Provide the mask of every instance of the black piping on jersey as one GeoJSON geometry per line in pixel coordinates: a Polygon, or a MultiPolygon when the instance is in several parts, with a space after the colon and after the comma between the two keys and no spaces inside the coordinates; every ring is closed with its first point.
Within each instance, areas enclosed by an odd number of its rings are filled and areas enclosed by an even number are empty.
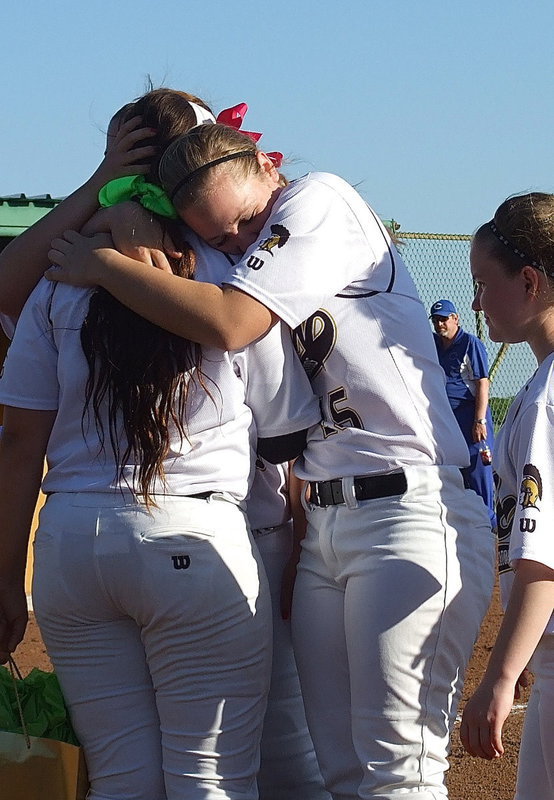
{"type": "Polygon", "coordinates": [[[396,266],[392,249],[390,243],[381,228],[382,224],[378,219],[372,208],[368,206],[369,210],[376,221],[385,241],[388,251],[391,264],[391,276],[388,287],[384,291],[378,290],[374,290],[369,292],[357,294],[347,294],[339,293],[334,296],[344,298],[360,298],[371,297],[381,293],[390,293],[394,285],[396,274],[396,266]]]}
{"type": "Polygon", "coordinates": [[[81,330],[82,326],[73,328],[68,327],[60,328],[55,326],[52,317],[52,309],[54,298],[54,294],[61,284],[56,281],[52,281],[50,295],[48,300],[47,309],[47,317],[51,327],[51,331],[53,335],[57,330],[69,330],[76,331],[81,330]]]}
{"type": "Polygon", "coordinates": [[[53,331],[54,325],[51,314],[53,301],[55,292],[58,286],[58,282],[52,281],[53,285],[51,290],[47,308],[47,317],[53,331]]]}
{"type": "MultiPolygon", "coordinates": [[[[392,291],[396,275],[396,266],[392,249],[389,241],[381,229],[382,224],[379,220],[371,207],[367,206],[376,221],[385,241],[388,251],[391,264],[391,276],[388,287],[384,290],[384,293],[389,293],[392,291]]],[[[334,296],[344,298],[360,298],[371,297],[381,293],[383,293],[381,290],[373,290],[373,291],[357,294],[345,294],[339,293],[334,296]]],[[[235,265],[236,263],[228,253],[223,253],[231,265],[235,265]]]]}

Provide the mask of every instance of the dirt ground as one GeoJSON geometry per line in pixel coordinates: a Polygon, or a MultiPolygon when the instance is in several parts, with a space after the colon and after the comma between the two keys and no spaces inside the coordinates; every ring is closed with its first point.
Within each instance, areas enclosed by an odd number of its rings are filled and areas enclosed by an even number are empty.
{"type": "MultiPolygon", "coordinates": [[[[460,743],[457,724],[452,737],[451,767],[448,780],[451,800],[512,800],[514,792],[518,750],[523,719],[523,708],[515,708],[505,725],[503,738],[506,751],[502,759],[494,762],[489,762],[467,756],[460,743]]],[[[501,613],[497,591],[495,593],[491,607],[482,627],[481,635],[477,643],[466,680],[464,699],[470,696],[484,670],[499,624],[501,613]]],[[[44,669],[50,669],[49,660],[32,614],[25,638],[15,654],[17,663],[21,671],[25,674],[34,666],[44,669]]],[[[519,705],[523,705],[527,698],[524,697],[519,705]]]]}

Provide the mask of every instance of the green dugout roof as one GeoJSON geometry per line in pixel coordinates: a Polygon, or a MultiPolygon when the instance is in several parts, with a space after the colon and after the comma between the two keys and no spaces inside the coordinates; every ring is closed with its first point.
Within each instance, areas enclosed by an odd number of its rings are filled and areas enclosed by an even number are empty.
{"type": "Polygon", "coordinates": [[[30,197],[22,194],[10,196],[0,196],[0,237],[15,237],[43,216],[64,198],[53,198],[48,194],[40,196],[30,197]]]}

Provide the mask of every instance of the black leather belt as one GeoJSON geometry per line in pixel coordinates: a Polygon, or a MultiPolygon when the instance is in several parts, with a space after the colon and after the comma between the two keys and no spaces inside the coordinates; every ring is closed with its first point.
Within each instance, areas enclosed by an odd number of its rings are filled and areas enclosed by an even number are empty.
{"type": "Polygon", "coordinates": [[[195,499],[206,499],[210,497],[213,493],[213,491],[208,491],[204,492],[194,494],[188,495],[187,496],[188,498],[195,499]]]}
{"type": "MultiPolygon", "coordinates": [[[[371,476],[354,476],[354,493],[357,500],[365,500],[405,494],[407,490],[407,481],[404,472],[398,472],[371,476]]],[[[309,502],[320,507],[324,507],[346,503],[344,496],[342,478],[319,482],[310,482],[310,497],[309,502]]]]}

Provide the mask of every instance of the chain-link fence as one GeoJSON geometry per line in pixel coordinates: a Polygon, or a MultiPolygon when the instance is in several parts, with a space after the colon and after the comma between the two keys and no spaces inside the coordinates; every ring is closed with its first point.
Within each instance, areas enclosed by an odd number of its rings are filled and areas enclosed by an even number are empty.
{"type": "Polygon", "coordinates": [[[462,327],[466,330],[477,335],[485,344],[489,358],[491,385],[490,393],[491,407],[496,429],[503,421],[514,396],[536,368],[536,362],[528,344],[500,345],[490,341],[482,313],[476,313],[471,310],[473,295],[473,285],[469,265],[469,250],[471,237],[467,235],[408,233],[396,232],[399,250],[415,282],[422,300],[427,310],[436,300],[444,298],[452,300],[458,310],[462,327]]]}

